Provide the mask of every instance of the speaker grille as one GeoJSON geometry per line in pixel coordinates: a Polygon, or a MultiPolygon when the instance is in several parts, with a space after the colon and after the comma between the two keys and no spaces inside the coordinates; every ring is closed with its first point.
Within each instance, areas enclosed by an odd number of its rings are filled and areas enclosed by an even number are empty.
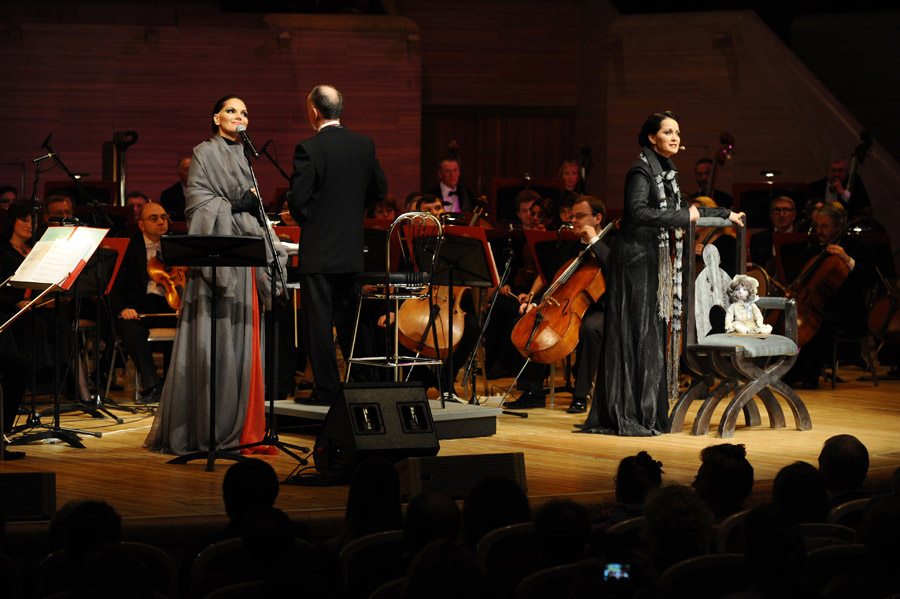
{"type": "Polygon", "coordinates": [[[405,497],[413,497],[426,488],[438,489],[457,499],[461,499],[482,479],[493,476],[503,476],[514,480],[527,492],[523,452],[513,453],[411,457],[398,464],[405,497]]]}
{"type": "Polygon", "coordinates": [[[48,519],[52,517],[56,507],[55,484],[55,473],[0,473],[0,512],[4,513],[9,520],[33,520],[48,519]]]}

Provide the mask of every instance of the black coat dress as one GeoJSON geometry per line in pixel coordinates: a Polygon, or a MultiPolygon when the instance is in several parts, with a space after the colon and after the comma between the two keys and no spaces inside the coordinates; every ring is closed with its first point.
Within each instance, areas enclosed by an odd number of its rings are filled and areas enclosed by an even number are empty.
{"type": "MultiPolygon", "coordinates": [[[[674,203],[675,189],[666,181],[667,208],[662,208],[654,176],[664,171],[675,170],[672,162],[645,148],[643,155],[647,160],[640,159],[632,165],[626,177],[625,208],[620,230],[612,246],[606,278],[606,316],[599,370],[591,410],[581,431],[628,436],[650,436],[668,432],[667,366],[666,361],[666,323],[657,314],[657,300],[659,256],[658,239],[660,228],[687,227],[690,221],[688,208],[682,202],[674,203]]],[[[730,212],[727,208],[700,208],[701,215],[727,217],[730,212]]],[[[693,253],[685,249],[685,256],[693,257],[693,253]]]]}

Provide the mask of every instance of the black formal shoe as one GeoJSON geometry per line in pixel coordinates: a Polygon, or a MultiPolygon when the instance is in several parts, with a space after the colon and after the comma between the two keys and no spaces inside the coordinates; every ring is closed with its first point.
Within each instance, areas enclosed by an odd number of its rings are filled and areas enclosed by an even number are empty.
{"type": "Polygon", "coordinates": [[[148,404],[154,404],[159,402],[161,395],[163,385],[160,383],[146,390],[141,391],[140,395],[137,400],[139,403],[148,404]]]}
{"type": "Polygon", "coordinates": [[[574,414],[587,412],[587,405],[585,400],[575,398],[572,401],[568,409],[567,408],[567,413],[574,414]]]}
{"type": "Polygon", "coordinates": [[[543,393],[532,391],[527,391],[516,401],[504,403],[503,407],[511,409],[521,409],[542,408],[546,406],[546,400],[543,393]]]}
{"type": "Polygon", "coordinates": [[[9,461],[17,460],[25,458],[26,455],[25,452],[14,451],[4,450],[3,454],[4,460],[9,461]]]}

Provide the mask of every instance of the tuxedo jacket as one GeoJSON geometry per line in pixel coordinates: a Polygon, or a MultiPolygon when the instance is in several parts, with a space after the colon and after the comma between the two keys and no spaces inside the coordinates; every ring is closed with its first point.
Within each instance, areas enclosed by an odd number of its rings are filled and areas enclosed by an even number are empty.
{"type": "Polygon", "coordinates": [[[166,210],[172,219],[178,221],[184,221],[185,217],[184,213],[185,209],[185,199],[184,190],[180,182],[176,182],[175,184],[163,191],[160,195],[160,203],[166,210]]]}
{"type": "MultiPolygon", "coordinates": [[[[848,211],[849,218],[854,218],[861,215],[866,208],[870,206],[870,201],[866,190],[860,177],[855,174],[853,184],[853,192],[848,202],[841,200],[841,202],[848,211]]],[[[808,195],[810,203],[825,198],[828,181],[827,177],[811,182],[808,187],[808,195]]]]}
{"type": "Polygon", "coordinates": [[[146,248],[142,232],[131,236],[110,295],[110,302],[114,317],[118,316],[123,309],[131,308],[141,313],[147,297],[147,288],[150,278],[147,267],[146,248]]]}
{"type": "MultiPolygon", "coordinates": [[[[474,197],[471,191],[461,185],[457,185],[457,192],[461,211],[471,211],[475,203],[474,201],[474,197]]],[[[432,194],[439,197],[443,197],[439,183],[438,185],[426,191],[425,194],[432,194]]]]}
{"type": "Polygon", "coordinates": [[[387,189],[386,178],[376,158],[374,142],[371,138],[348,130],[342,126],[329,126],[296,146],[293,162],[293,172],[287,198],[290,213],[301,228],[298,257],[300,273],[353,273],[362,271],[364,263],[363,252],[364,241],[363,214],[368,206],[384,199],[387,189]]]}

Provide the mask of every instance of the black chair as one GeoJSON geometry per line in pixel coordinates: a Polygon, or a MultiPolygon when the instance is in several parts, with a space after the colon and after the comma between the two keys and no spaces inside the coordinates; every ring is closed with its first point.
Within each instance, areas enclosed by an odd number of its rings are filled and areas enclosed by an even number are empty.
{"type": "Polygon", "coordinates": [[[368,535],[350,541],[340,552],[340,558],[344,565],[345,581],[345,599],[364,599],[384,583],[405,576],[405,565],[401,558],[404,552],[403,531],[393,530],[368,535]]]}
{"type": "Polygon", "coordinates": [[[660,578],[660,586],[668,599],[712,599],[749,589],[751,579],[750,571],[742,554],[710,554],[684,560],[671,566],[663,572],[660,578]]]}

